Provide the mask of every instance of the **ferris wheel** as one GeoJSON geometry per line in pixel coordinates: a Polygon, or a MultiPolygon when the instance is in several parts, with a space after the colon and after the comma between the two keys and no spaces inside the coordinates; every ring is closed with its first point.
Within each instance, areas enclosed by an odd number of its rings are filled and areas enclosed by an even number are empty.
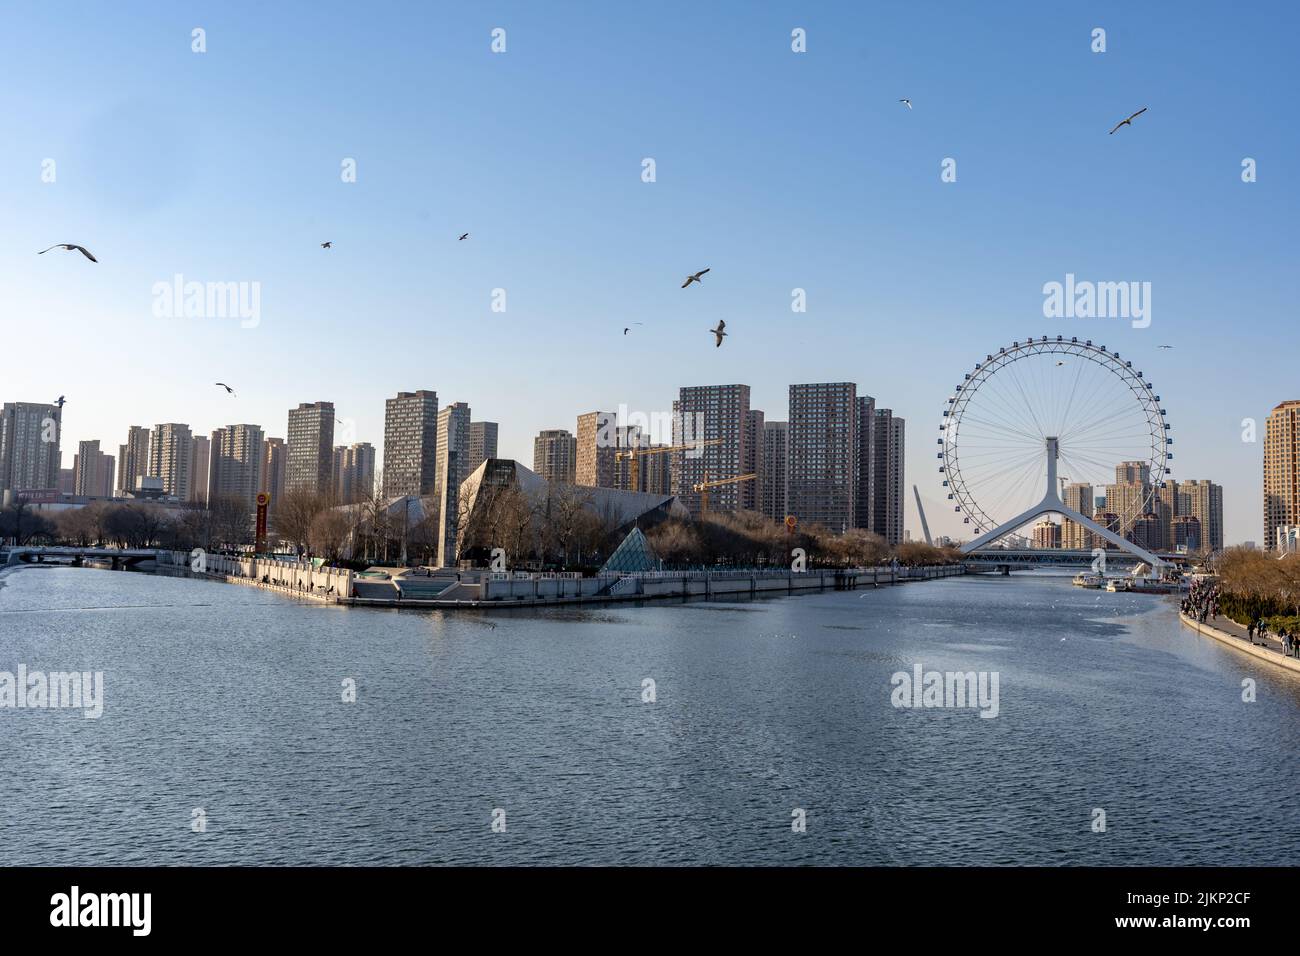
{"type": "Polygon", "coordinates": [[[1093,501],[1084,501],[1088,485],[1097,493],[1108,485],[1121,484],[1123,493],[1106,497],[1104,537],[1116,543],[1139,516],[1151,510],[1170,468],[1172,440],[1159,397],[1141,371],[1104,346],[1058,335],[1015,342],[978,362],[955,389],[942,416],[939,458],[946,495],[977,537],[967,548],[981,547],[1013,532],[1035,516],[1053,513],[1076,519],[1094,516],[1093,501]]]}

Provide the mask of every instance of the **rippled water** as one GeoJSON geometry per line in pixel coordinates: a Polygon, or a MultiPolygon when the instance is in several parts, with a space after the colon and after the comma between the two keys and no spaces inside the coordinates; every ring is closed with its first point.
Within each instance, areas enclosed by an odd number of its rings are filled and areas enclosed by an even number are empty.
{"type": "Polygon", "coordinates": [[[103,670],[106,703],[98,721],[75,712],[0,709],[0,864],[854,863],[859,864],[1300,864],[1300,679],[1182,629],[1167,598],[1082,591],[1060,577],[971,578],[741,603],[703,602],[456,615],[327,607],[237,586],[90,569],[30,569],[0,578],[0,669],[103,670]],[[1000,716],[982,720],[974,710],[900,710],[890,705],[890,675],[919,661],[926,669],[999,672],[1000,716]],[[806,809],[807,833],[791,832],[792,809],[806,809]],[[357,703],[341,702],[341,681],[356,679],[357,703]],[[1092,808],[1105,809],[1107,833],[1091,832],[1092,808]],[[205,809],[207,832],[190,831],[192,809],[205,809]],[[1257,703],[1240,700],[1245,677],[1257,681],[1257,703]],[[641,702],[644,678],[656,681],[657,702],[641,702]],[[495,808],[505,810],[506,832],[491,832],[495,808]]]}

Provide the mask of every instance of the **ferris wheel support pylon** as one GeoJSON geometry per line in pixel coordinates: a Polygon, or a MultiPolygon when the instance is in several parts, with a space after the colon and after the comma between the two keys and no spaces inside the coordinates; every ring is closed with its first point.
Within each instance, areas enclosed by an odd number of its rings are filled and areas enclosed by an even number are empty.
{"type": "Polygon", "coordinates": [[[1022,513],[961,547],[961,553],[970,553],[1017,529],[1035,518],[1051,514],[1058,514],[1080,525],[1107,541],[1135,555],[1155,568],[1165,567],[1168,563],[1154,554],[1098,524],[1091,519],[1066,506],[1057,492],[1057,460],[1059,453],[1058,437],[1047,437],[1045,441],[1047,454],[1047,481],[1045,494],[1041,502],[1022,513]]]}

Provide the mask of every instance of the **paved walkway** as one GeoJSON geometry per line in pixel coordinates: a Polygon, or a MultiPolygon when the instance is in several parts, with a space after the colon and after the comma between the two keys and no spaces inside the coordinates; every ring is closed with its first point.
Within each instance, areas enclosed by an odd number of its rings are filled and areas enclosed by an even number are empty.
{"type": "Polygon", "coordinates": [[[1271,634],[1263,641],[1257,638],[1254,642],[1250,641],[1245,628],[1223,616],[1213,619],[1208,616],[1204,624],[1186,614],[1180,614],[1180,618],[1185,625],[1230,646],[1234,646],[1239,650],[1296,672],[1300,672],[1300,658],[1283,655],[1281,641],[1271,634]]]}

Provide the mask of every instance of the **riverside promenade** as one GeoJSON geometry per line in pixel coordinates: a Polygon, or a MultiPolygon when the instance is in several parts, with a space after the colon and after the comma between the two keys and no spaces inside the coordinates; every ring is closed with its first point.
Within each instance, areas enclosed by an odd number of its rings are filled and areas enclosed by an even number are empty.
{"type": "Polygon", "coordinates": [[[1219,617],[1214,624],[1202,623],[1187,614],[1180,612],[1180,618],[1184,626],[1221,642],[1242,652],[1300,674],[1300,659],[1285,656],[1282,652],[1280,640],[1274,637],[1266,638],[1266,644],[1251,641],[1245,628],[1225,617],[1219,617]]]}

